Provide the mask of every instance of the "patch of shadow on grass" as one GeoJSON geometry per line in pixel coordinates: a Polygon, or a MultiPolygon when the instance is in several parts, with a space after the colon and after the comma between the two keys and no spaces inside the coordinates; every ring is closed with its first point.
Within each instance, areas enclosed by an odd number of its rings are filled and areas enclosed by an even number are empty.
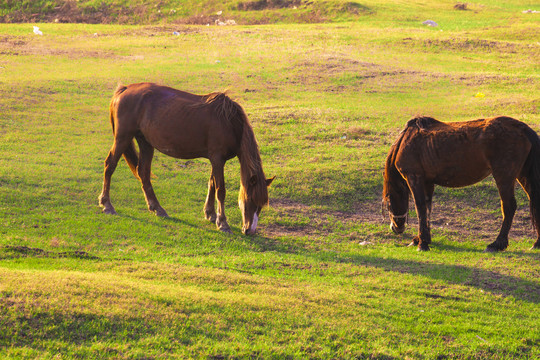
{"type": "MultiPolygon", "coordinates": [[[[121,218],[129,219],[131,221],[135,222],[148,223],[148,219],[157,216],[150,212],[146,209],[143,209],[142,212],[143,215],[139,216],[135,216],[126,214],[120,212],[116,215],[111,215],[113,216],[117,216],[121,218]],[[144,216],[149,216],[147,218],[144,216]]],[[[160,220],[167,222],[198,229],[200,228],[197,224],[190,223],[175,216],[169,216],[167,217],[159,217],[160,220]]],[[[111,216],[107,214],[103,214],[103,216],[111,216]]]]}
{"type": "MultiPolygon", "coordinates": [[[[540,284],[517,277],[502,274],[492,271],[459,265],[436,264],[417,261],[367,256],[354,254],[347,254],[346,256],[336,255],[334,261],[341,263],[347,263],[378,268],[390,272],[396,272],[426,277],[458,285],[471,286],[500,296],[509,297],[536,304],[540,304],[540,284]]],[[[315,258],[323,254],[313,254],[315,258]]],[[[328,262],[327,255],[323,260],[328,262]]]]}
{"type": "MultiPolygon", "coordinates": [[[[109,300],[102,298],[96,308],[91,302],[87,303],[85,296],[81,303],[75,302],[68,304],[56,306],[49,303],[49,294],[33,293],[29,296],[11,291],[0,291],[0,318],[2,322],[0,329],[0,347],[31,347],[38,350],[51,350],[51,346],[73,344],[85,347],[102,342],[135,343],[145,339],[151,339],[164,333],[164,328],[167,328],[166,335],[174,339],[169,350],[163,351],[174,351],[175,348],[191,344],[201,338],[222,340],[229,334],[208,323],[206,315],[207,308],[194,303],[187,309],[183,307],[177,310],[187,319],[193,317],[190,321],[170,323],[170,318],[161,315],[160,307],[173,306],[165,302],[161,303],[159,298],[149,307],[138,309],[133,304],[133,309],[127,313],[107,313],[107,308],[102,308],[109,300]],[[203,316],[205,321],[197,322],[203,316]],[[211,331],[204,326],[212,326],[211,331]]],[[[103,348],[105,357],[118,358],[119,353],[113,348],[103,348]]],[[[216,312],[225,313],[224,307],[217,305],[216,312]]]]}
{"type": "MultiPolygon", "coordinates": [[[[275,238],[286,235],[280,235],[280,233],[273,230],[268,230],[268,227],[265,227],[261,234],[250,238],[249,240],[250,244],[254,247],[256,251],[263,252],[277,252],[287,254],[296,254],[300,253],[305,252],[305,249],[301,246],[293,242],[284,242],[275,238]]],[[[303,230],[299,230],[299,232],[294,234],[296,236],[304,236],[303,230]]],[[[273,229],[275,227],[270,227],[273,229]]]]}
{"type": "Polygon", "coordinates": [[[0,259],[12,259],[26,257],[49,258],[73,258],[91,260],[101,260],[99,257],[88,253],[84,251],[67,251],[59,252],[49,251],[38,248],[34,248],[26,246],[16,245],[5,245],[0,248],[0,259]]]}
{"type": "Polygon", "coordinates": [[[94,343],[98,341],[109,341],[116,338],[125,338],[125,341],[136,341],[146,337],[150,337],[157,333],[157,329],[147,323],[144,319],[128,318],[121,316],[103,316],[89,313],[74,311],[64,311],[48,309],[37,309],[31,314],[26,314],[27,310],[20,306],[29,306],[22,303],[18,303],[16,298],[0,295],[2,302],[0,306],[0,315],[3,319],[4,330],[0,342],[0,346],[15,347],[25,347],[29,346],[45,350],[52,339],[72,344],[94,343]]]}

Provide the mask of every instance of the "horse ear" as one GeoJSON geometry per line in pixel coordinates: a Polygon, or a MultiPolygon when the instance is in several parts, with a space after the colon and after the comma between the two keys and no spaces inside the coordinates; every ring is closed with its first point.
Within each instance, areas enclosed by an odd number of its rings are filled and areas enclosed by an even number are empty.
{"type": "Polygon", "coordinates": [[[266,179],[266,183],[267,187],[269,187],[273,181],[276,177],[276,176],[273,177],[269,179],[266,179]]]}

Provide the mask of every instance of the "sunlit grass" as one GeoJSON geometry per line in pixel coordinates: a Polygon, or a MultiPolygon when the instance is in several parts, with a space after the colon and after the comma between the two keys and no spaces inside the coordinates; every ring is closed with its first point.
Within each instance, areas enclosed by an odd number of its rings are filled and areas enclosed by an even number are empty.
{"type": "Polygon", "coordinates": [[[147,26],[39,24],[44,36],[33,35],[32,24],[0,24],[0,355],[4,358],[141,358],[426,358],[534,358],[540,356],[538,328],[539,281],[538,254],[528,250],[536,238],[527,221],[527,197],[518,189],[518,212],[507,252],[493,255],[481,252],[496,234],[500,217],[498,193],[491,179],[466,189],[436,189],[432,251],[426,255],[405,247],[415,232],[413,218],[405,235],[394,236],[380,215],[381,171],[389,147],[410,116],[423,113],[447,122],[503,114],[518,118],[539,130],[537,20],[520,12],[521,4],[471,3],[469,12],[452,10],[453,3],[395,3],[374,1],[363,4],[371,10],[354,21],[315,25],[189,26],[170,24],[147,26]],[[122,160],[113,177],[111,196],[119,216],[104,216],[96,203],[101,187],[104,160],[112,143],[107,104],[117,83],[153,81],[197,93],[227,89],[245,107],[258,139],[266,175],[278,175],[270,190],[270,207],[262,211],[260,233],[252,238],[240,235],[241,216],[235,201],[239,182],[239,164],[233,159],[226,166],[227,212],[234,235],[221,234],[202,217],[210,166],[206,160],[176,160],[157,153],[153,161],[154,189],[171,218],[159,219],[147,211],[140,185],[122,160]],[[420,23],[428,17],[440,23],[440,28],[426,28],[420,23]]]}

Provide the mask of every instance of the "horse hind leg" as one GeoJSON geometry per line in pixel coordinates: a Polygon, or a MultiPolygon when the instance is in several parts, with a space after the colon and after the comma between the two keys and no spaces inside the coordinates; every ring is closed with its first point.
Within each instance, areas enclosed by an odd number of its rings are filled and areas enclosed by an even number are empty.
{"type": "Polygon", "coordinates": [[[534,204],[535,200],[532,196],[532,191],[531,187],[532,185],[525,175],[522,175],[518,180],[524,190],[527,194],[530,202],[531,213],[531,217],[533,217],[532,222],[537,232],[537,239],[531,249],[532,250],[536,249],[540,250],[540,209],[537,209],[537,204],[534,204]]]}
{"type": "Polygon", "coordinates": [[[120,140],[115,138],[113,145],[105,161],[104,170],[104,177],[102,191],[98,198],[99,204],[103,209],[103,213],[116,215],[117,214],[110,200],[110,191],[111,179],[114,172],[117,166],[119,160],[123,153],[129,146],[131,139],[124,139],[120,140]]]}
{"type": "Polygon", "coordinates": [[[501,200],[501,205],[503,220],[499,234],[494,242],[488,245],[485,252],[496,252],[505,250],[508,246],[508,236],[513,220],[517,208],[517,204],[514,193],[515,180],[507,178],[501,179],[494,174],[494,176],[499,192],[501,200]]]}
{"type": "Polygon", "coordinates": [[[142,184],[142,188],[147,204],[149,211],[150,211],[161,217],[168,217],[167,213],[160,204],[154,192],[151,180],[151,164],[154,153],[154,149],[152,145],[150,145],[142,135],[136,137],[139,148],[139,158],[137,168],[137,173],[142,184]]]}
{"type": "Polygon", "coordinates": [[[205,203],[204,210],[205,218],[211,222],[215,224],[217,217],[215,209],[215,204],[216,190],[213,176],[211,176],[208,183],[208,192],[207,197],[205,203]]]}
{"type": "Polygon", "coordinates": [[[538,235],[537,240],[533,245],[530,250],[540,250],[540,235],[539,237],[538,235]]]}

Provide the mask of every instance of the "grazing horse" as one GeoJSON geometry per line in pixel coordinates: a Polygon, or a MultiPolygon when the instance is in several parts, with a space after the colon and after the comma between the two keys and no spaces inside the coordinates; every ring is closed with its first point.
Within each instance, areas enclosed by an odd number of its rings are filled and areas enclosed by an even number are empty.
{"type": "Polygon", "coordinates": [[[151,163],[155,149],[174,158],[190,159],[202,157],[210,160],[212,171],[208,186],[208,193],[204,208],[205,218],[216,224],[221,231],[231,232],[225,214],[224,200],[226,194],[224,176],[224,166],[226,161],[236,156],[239,158],[241,174],[239,201],[243,222],[242,232],[247,235],[255,233],[260,213],[263,207],[268,204],[268,187],[273,179],[266,179],[253,130],[242,107],[223,93],[214,93],[201,96],[150,83],[140,83],[117,87],[110,104],[110,119],[115,141],[105,161],[103,188],[98,202],[106,214],[117,214],[109,198],[111,177],[122,154],[134,174],[140,180],[149,210],[162,217],[168,216],[157,200],[151,184],[151,163]],[[137,140],[139,153],[135,150],[133,138],[137,140]],[[214,206],[216,197],[218,202],[217,213],[214,206]]]}
{"type": "Polygon", "coordinates": [[[408,212],[409,194],[412,194],[418,216],[418,234],[410,245],[418,245],[418,250],[428,250],[431,240],[429,219],[432,205],[432,197],[435,185],[450,187],[462,187],[474,184],[492,174],[497,186],[501,200],[503,220],[500,232],[495,241],[487,246],[486,252],[504,251],[508,245],[508,235],[517,206],[514,194],[516,180],[519,182],[529,197],[532,222],[538,234],[533,249],[540,249],[540,140],[537,134],[525,124],[515,119],[507,117],[499,117],[462,122],[454,122],[444,123],[428,117],[418,117],[409,121],[391,148],[387,157],[384,172],[383,205],[387,205],[393,231],[398,234],[404,231],[408,212]]]}

